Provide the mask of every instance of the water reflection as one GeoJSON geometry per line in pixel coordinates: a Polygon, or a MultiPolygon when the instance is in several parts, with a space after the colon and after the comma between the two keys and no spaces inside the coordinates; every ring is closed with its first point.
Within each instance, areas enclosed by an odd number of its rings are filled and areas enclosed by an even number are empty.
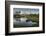
{"type": "Polygon", "coordinates": [[[14,20],[14,25],[17,26],[15,25],[20,26],[21,25],[22,26],[26,26],[24,27],[28,26],[32,26],[33,24],[37,24],[37,22],[31,22],[33,21],[26,19],[28,18],[17,18],[15,19],[14,20]]]}

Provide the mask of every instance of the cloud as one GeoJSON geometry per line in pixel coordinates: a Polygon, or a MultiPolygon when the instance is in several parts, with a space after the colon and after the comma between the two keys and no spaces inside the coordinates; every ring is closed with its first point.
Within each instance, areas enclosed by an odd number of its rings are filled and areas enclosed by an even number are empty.
{"type": "Polygon", "coordinates": [[[15,13],[20,11],[22,15],[23,14],[26,14],[24,13],[29,14],[38,14],[39,13],[39,9],[35,9],[34,7],[34,9],[26,8],[14,8],[14,13],[15,13]]]}

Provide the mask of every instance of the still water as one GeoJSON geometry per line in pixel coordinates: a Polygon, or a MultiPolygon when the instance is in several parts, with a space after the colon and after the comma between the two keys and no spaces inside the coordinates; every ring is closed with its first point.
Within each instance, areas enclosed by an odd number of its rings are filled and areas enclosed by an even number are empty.
{"type": "Polygon", "coordinates": [[[31,26],[35,24],[37,24],[37,22],[32,22],[30,19],[30,21],[26,18],[15,18],[17,19],[13,19],[15,27],[16,25],[21,26],[31,26]],[[29,21],[26,21],[27,20],[29,21]]]}

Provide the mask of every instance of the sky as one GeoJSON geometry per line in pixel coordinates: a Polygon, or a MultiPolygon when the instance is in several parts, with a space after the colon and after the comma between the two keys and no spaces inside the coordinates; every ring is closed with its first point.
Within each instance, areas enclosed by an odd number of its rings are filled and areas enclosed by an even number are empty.
{"type": "Polygon", "coordinates": [[[35,9],[34,7],[34,9],[30,8],[15,8],[13,9],[15,14],[16,11],[21,11],[23,13],[35,14],[38,14],[39,13],[39,9],[35,9]]]}

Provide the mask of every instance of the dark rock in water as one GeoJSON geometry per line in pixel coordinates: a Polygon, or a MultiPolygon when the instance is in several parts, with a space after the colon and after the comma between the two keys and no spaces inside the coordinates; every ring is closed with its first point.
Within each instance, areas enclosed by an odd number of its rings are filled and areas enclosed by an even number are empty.
{"type": "Polygon", "coordinates": [[[27,20],[25,21],[27,22],[32,21],[29,19],[27,20]]]}

